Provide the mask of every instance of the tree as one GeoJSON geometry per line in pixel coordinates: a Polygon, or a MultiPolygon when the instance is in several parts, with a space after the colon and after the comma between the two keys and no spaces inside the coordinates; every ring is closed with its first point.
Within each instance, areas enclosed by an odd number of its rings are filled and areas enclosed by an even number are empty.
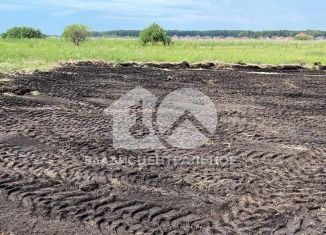
{"type": "Polygon", "coordinates": [[[4,38],[23,39],[42,38],[46,37],[45,36],[39,29],[36,29],[28,27],[14,27],[2,34],[3,39],[4,38]]]}
{"type": "Polygon", "coordinates": [[[313,36],[307,34],[302,32],[302,33],[297,34],[295,37],[296,40],[306,41],[314,39],[313,38],[313,36]]]}
{"type": "Polygon", "coordinates": [[[149,43],[155,44],[159,43],[163,43],[163,45],[170,45],[171,41],[171,39],[172,38],[168,37],[167,33],[162,27],[155,23],[153,23],[148,27],[143,30],[139,35],[141,43],[144,45],[148,44],[149,43]]]}
{"type": "Polygon", "coordinates": [[[62,35],[65,38],[71,41],[78,46],[87,39],[88,36],[90,36],[90,29],[88,26],[79,24],[71,24],[73,25],[66,26],[62,35]]]}

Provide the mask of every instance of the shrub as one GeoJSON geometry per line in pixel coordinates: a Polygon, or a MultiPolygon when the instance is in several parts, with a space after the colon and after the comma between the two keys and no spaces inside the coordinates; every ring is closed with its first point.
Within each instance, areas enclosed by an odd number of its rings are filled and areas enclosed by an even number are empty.
{"type": "Polygon", "coordinates": [[[139,37],[142,44],[145,45],[148,43],[156,44],[158,43],[162,43],[165,45],[170,45],[171,43],[171,39],[172,38],[168,37],[167,33],[162,27],[155,23],[153,23],[153,24],[146,28],[140,33],[139,37]]]}
{"type": "Polygon", "coordinates": [[[4,38],[25,39],[39,38],[43,38],[46,36],[38,29],[36,29],[28,27],[15,27],[8,30],[8,31],[2,34],[3,39],[4,38]]]}
{"type": "Polygon", "coordinates": [[[314,39],[313,38],[313,36],[303,33],[299,33],[301,34],[297,34],[295,37],[296,40],[306,41],[314,39]]]}
{"type": "Polygon", "coordinates": [[[65,27],[63,34],[62,35],[62,36],[67,39],[71,41],[78,46],[87,39],[90,35],[90,30],[88,26],[79,24],[75,24],[65,27]]]}

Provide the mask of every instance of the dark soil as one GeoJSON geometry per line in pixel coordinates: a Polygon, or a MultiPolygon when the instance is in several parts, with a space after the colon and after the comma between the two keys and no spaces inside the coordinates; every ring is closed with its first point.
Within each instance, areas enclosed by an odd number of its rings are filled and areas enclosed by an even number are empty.
{"type": "Polygon", "coordinates": [[[19,75],[11,80],[0,81],[0,231],[17,234],[326,234],[326,74],[321,72],[274,70],[279,74],[264,74],[248,73],[255,68],[230,70],[214,69],[205,69],[197,70],[184,63],[169,69],[152,66],[138,66],[129,64],[114,66],[98,63],[77,63],[49,72],[39,72],[32,75],[19,75]],[[218,128],[210,143],[197,149],[185,150],[170,147],[165,149],[131,151],[114,149],[112,145],[112,118],[104,114],[104,109],[136,86],[142,86],[161,98],[177,88],[195,88],[209,96],[215,102],[218,114],[218,128]],[[113,156],[124,160],[137,157],[142,159],[159,158],[164,159],[168,156],[209,159],[215,156],[222,160],[217,165],[171,165],[103,164],[103,158],[113,156]]]}

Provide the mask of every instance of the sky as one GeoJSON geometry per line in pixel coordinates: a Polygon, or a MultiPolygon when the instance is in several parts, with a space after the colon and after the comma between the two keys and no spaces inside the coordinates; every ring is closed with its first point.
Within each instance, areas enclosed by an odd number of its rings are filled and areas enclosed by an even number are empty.
{"type": "Polygon", "coordinates": [[[0,33],[14,26],[29,26],[41,29],[44,33],[52,35],[61,34],[66,25],[74,23],[88,24],[93,31],[101,31],[119,29],[141,29],[153,22],[159,23],[167,29],[194,30],[231,29],[256,30],[276,30],[280,29],[297,30],[315,29],[326,30],[326,0],[321,0],[0,0],[0,33]]]}

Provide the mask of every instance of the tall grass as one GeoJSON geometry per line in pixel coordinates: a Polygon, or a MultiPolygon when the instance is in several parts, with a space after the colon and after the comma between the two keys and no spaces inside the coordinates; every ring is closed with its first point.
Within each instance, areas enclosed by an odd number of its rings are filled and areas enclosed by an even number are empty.
{"type": "Polygon", "coordinates": [[[127,61],[146,62],[179,62],[183,61],[196,62],[209,61],[233,63],[241,62],[259,64],[305,64],[309,65],[315,62],[320,62],[326,65],[326,41],[271,41],[249,40],[245,41],[239,40],[201,41],[195,40],[181,40],[175,41],[170,47],[165,47],[160,45],[154,46],[153,45],[143,46],[135,39],[107,39],[103,38],[97,39],[91,39],[80,46],[76,46],[71,43],[59,38],[49,38],[47,39],[39,39],[27,40],[22,39],[16,40],[8,40],[0,39],[0,71],[7,72],[18,70],[31,70],[48,68],[54,65],[59,61],[78,60],[103,60],[115,62],[127,61]]]}

